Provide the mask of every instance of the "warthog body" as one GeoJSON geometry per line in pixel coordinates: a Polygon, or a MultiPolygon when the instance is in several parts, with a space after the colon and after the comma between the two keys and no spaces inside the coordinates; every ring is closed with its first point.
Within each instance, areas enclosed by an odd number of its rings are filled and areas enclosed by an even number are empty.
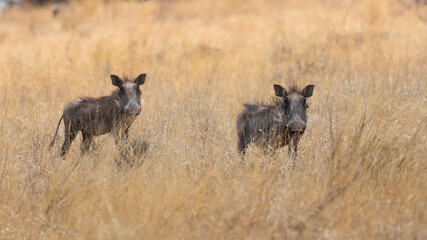
{"type": "Polygon", "coordinates": [[[92,98],[86,97],[70,102],[65,108],[62,116],[58,124],[55,135],[50,145],[52,148],[62,119],[64,122],[64,134],[65,138],[61,150],[61,156],[65,155],[72,143],[78,132],[81,131],[83,139],[81,146],[82,153],[86,152],[90,147],[92,141],[92,137],[109,133],[112,133],[115,138],[116,144],[120,144],[121,140],[127,139],[129,128],[141,111],[141,104],[140,97],[141,93],[139,86],[145,83],[146,74],[140,74],[133,82],[125,77],[124,81],[115,75],[111,75],[112,84],[120,89],[113,91],[111,95],[97,98],[92,98]]]}
{"type": "Polygon", "coordinates": [[[281,85],[274,85],[276,96],[281,97],[280,101],[277,101],[275,105],[249,104],[245,104],[245,109],[239,115],[237,119],[238,145],[237,146],[239,152],[243,154],[250,143],[253,143],[262,147],[265,151],[269,150],[274,151],[288,144],[289,154],[291,151],[291,145],[293,145],[296,157],[298,143],[306,128],[307,118],[306,110],[308,106],[306,102],[306,98],[311,97],[314,89],[314,85],[308,85],[300,92],[296,87],[292,87],[288,93],[281,85]]]}

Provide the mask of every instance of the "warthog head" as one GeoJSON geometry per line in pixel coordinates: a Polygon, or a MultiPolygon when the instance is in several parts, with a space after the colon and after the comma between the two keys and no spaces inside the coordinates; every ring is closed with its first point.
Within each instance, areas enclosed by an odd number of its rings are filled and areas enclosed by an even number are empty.
{"type": "Polygon", "coordinates": [[[118,94],[119,98],[116,103],[122,111],[124,113],[128,115],[139,115],[141,111],[141,102],[140,98],[141,92],[139,88],[140,85],[144,84],[146,76],[146,74],[141,74],[133,81],[126,79],[124,81],[116,75],[111,75],[112,84],[119,88],[118,94]]]}
{"type": "Polygon", "coordinates": [[[279,121],[286,123],[287,128],[290,133],[302,133],[305,131],[307,123],[307,117],[306,110],[308,107],[306,100],[307,98],[312,96],[314,87],[314,85],[307,85],[300,93],[296,88],[292,88],[289,93],[282,86],[274,84],[275,95],[283,98],[282,109],[282,114],[280,117],[279,121]]]}

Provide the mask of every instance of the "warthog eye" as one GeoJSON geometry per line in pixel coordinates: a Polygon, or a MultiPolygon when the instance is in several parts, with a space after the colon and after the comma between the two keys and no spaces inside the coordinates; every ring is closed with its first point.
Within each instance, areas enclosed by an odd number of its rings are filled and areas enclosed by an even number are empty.
{"type": "Polygon", "coordinates": [[[304,97],[303,104],[306,109],[309,107],[307,103],[306,104],[306,100],[304,97]]]}
{"type": "Polygon", "coordinates": [[[289,111],[289,105],[290,107],[289,98],[288,100],[285,96],[283,99],[282,108],[285,112],[289,111]]]}

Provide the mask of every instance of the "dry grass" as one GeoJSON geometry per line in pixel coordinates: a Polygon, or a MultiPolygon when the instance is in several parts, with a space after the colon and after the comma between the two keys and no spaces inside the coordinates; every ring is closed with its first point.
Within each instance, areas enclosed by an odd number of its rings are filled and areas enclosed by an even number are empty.
{"type": "Polygon", "coordinates": [[[17,8],[0,13],[0,157],[0,239],[231,239],[298,238],[313,239],[427,239],[427,143],[426,139],[427,93],[427,6],[414,6],[405,1],[268,1],[220,0],[216,1],[182,1],[118,2],[84,1],[67,5],[56,19],[52,17],[51,8],[17,8]],[[65,104],[80,96],[98,96],[108,94],[113,88],[108,77],[110,73],[134,75],[147,71],[147,80],[142,90],[145,104],[142,114],[131,128],[131,141],[148,140],[149,148],[145,155],[136,157],[140,167],[117,169],[114,160],[118,156],[111,136],[96,138],[96,150],[85,156],[79,156],[80,135],[75,141],[65,161],[58,156],[63,133],[51,151],[48,145],[65,104]],[[295,169],[291,169],[285,148],[276,154],[263,156],[258,148],[253,148],[242,162],[237,155],[235,121],[243,102],[266,101],[274,94],[273,83],[288,85],[295,82],[302,86],[311,83],[317,85],[310,101],[308,130],[300,142],[300,153],[295,169]]]}

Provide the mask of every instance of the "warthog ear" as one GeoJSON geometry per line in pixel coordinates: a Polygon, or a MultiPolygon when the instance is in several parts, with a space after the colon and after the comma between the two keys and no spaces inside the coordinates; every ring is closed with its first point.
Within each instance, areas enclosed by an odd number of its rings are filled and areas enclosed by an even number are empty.
{"type": "Polygon", "coordinates": [[[121,88],[123,83],[122,81],[118,76],[114,75],[110,75],[110,77],[112,81],[112,83],[113,85],[118,87],[121,88]]]}
{"type": "Polygon", "coordinates": [[[301,95],[305,97],[306,98],[311,97],[313,93],[314,87],[314,85],[308,85],[301,91],[301,95]]]}
{"type": "Polygon", "coordinates": [[[286,89],[279,85],[275,84],[274,83],[274,87],[276,96],[283,97],[287,95],[286,89]]]}
{"type": "Polygon", "coordinates": [[[145,72],[144,74],[140,74],[134,81],[138,86],[143,85],[145,82],[146,76],[145,72]]]}

